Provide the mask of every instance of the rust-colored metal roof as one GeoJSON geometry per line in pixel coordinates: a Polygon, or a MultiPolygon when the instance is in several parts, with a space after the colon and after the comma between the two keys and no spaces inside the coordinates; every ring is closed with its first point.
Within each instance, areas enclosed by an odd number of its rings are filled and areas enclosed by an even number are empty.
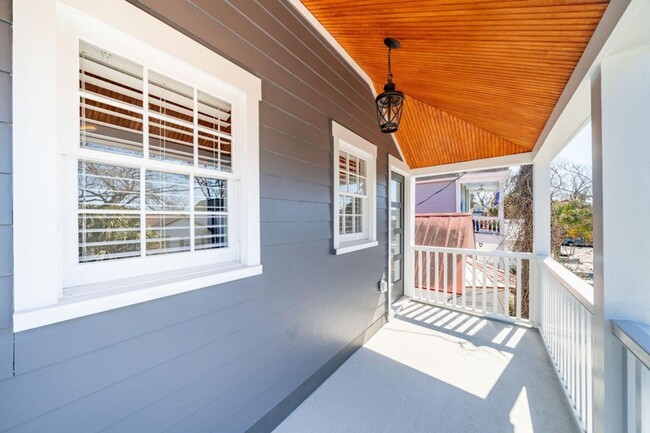
{"type": "MultiPolygon", "coordinates": [[[[428,260],[430,281],[426,281],[426,274],[427,260],[426,255],[421,258],[415,257],[415,276],[419,275],[419,267],[423,267],[423,281],[416,281],[414,287],[449,293],[456,291],[457,295],[463,295],[466,288],[483,288],[502,291],[506,286],[506,280],[508,289],[516,287],[516,276],[507,274],[501,269],[495,269],[494,263],[483,263],[480,257],[476,262],[469,256],[458,255],[454,258],[450,253],[445,257],[441,254],[436,255],[431,254],[428,260]],[[454,265],[456,269],[456,285],[453,284],[453,269],[454,265]],[[446,279],[444,269],[446,260],[447,270],[446,279]],[[471,279],[471,275],[476,275],[476,280],[471,279]],[[463,266],[467,268],[463,274],[463,266]]],[[[416,219],[415,244],[420,245],[447,248],[456,248],[475,249],[475,240],[472,219],[472,215],[468,213],[439,213],[435,214],[417,214],[416,219]]]]}
{"type": "Polygon", "coordinates": [[[462,248],[475,249],[475,240],[471,213],[438,213],[436,214],[420,214],[416,215],[415,228],[415,245],[433,246],[449,248],[462,248]]]}
{"type": "Polygon", "coordinates": [[[379,92],[385,82],[387,73],[385,37],[394,37],[402,43],[401,47],[393,52],[393,72],[396,85],[407,95],[402,122],[397,137],[408,164],[413,168],[507,155],[531,151],[608,4],[608,0],[518,0],[500,1],[466,0],[301,0],[309,10],[369,76],[379,92]]]}
{"type": "MultiPolygon", "coordinates": [[[[447,214],[416,214],[415,229],[415,244],[420,245],[450,248],[475,248],[475,241],[471,213],[449,213],[447,214]]],[[[443,291],[452,291],[454,280],[454,265],[456,268],[455,275],[462,275],[463,260],[459,255],[454,259],[451,255],[447,255],[446,260],[441,253],[440,255],[429,258],[429,267],[430,285],[425,281],[421,281],[423,287],[435,287],[443,291]],[[448,272],[443,272],[446,265],[448,272]]],[[[416,258],[415,267],[415,275],[418,275],[420,266],[426,269],[427,263],[423,257],[422,262],[416,258]]],[[[461,278],[456,278],[456,292],[462,293],[463,282],[461,278]]],[[[416,283],[416,287],[420,287],[420,281],[416,283]]]]}

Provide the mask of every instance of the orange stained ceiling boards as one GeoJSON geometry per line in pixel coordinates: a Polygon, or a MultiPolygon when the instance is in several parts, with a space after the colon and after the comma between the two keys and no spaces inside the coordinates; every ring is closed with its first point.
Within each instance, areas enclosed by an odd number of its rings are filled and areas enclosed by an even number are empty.
{"type": "Polygon", "coordinates": [[[301,0],[309,10],[370,77],[377,92],[381,92],[387,76],[387,49],[383,43],[385,36],[400,40],[401,48],[392,51],[392,70],[397,88],[406,94],[403,116],[396,137],[409,165],[414,168],[508,155],[531,151],[608,4],[608,0],[521,0],[511,1],[471,0],[301,0]]]}

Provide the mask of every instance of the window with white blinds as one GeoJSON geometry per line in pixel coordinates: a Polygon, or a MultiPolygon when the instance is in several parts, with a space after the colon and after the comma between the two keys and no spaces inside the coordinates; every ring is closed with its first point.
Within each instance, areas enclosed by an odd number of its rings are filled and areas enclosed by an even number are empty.
{"type": "Polygon", "coordinates": [[[226,248],[230,246],[229,223],[231,217],[228,200],[229,184],[228,176],[233,170],[232,108],[231,104],[202,90],[90,44],[81,41],[79,49],[79,70],[80,148],[92,150],[92,159],[78,158],[78,262],[83,263],[226,248]]]}
{"type": "Polygon", "coordinates": [[[338,254],[354,251],[376,245],[376,200],[375,196],[376,186],[376,146],[351,131],[332,121],[332,131],[334,139],[334,201],[335,205],[334,232],[334,250],[338,254]]]}
{"type": "Polygon", "coordinates": [[[12,83],[15,104],[13,160],[14,192],[14,330],[18,332],[177,294],[220,285],[261,274],[260,237],[259,109],[263,91],[260,78],[124,0],[72,1],[52,1],[48,9],[34,15],[32,2],[14,2],[16,28],[24,29],[15,34],[13,62],[18,73],[12,83]]]}

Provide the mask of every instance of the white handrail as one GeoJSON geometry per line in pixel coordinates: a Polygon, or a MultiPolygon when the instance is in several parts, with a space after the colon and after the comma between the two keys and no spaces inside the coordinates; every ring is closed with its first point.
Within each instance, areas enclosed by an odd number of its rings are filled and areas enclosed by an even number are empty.
{"type": "Polygon", "coordinates": [[[628,320],[612,320],[612,332],[618,338],[625,349],[624,369],[625,385],[625,401],[626,431],[634,433],[650,431],[650,326],[628,320]]]}
{"type": "Polygon", "coordinates": [[[540,259],[539,280],[536,288],[538,292],[539,330],[567,395],[572,404],[572,408],[582,427],[588,433],[592,432],[593,404],[592,394],[593,388],[592,357],[593,288],[549,257],[540,259]]]}
{"type": "Polygon", "coordinates": [[[591,312],[593,312],[593,287],[558,262],[549,257],[547,257],[540,260],[543,265],[566,290],[570,292],[572,296],[576,298],[583,306],[591,312]]]}
{"type": "Polygon", "coordinates": [[[536,257],[533,253],[521,252],[497,251],[489,251],[472,249],[460,248],[437,247],[431,246],[422,246],[418,245],[411,248],[414,250],[433,252],[439,252],[457,254],[464,254],[468,255],[477,254],[483,256],[489,256],[503,258],[507,257],[507,258],[536,259],[536,257]]]}

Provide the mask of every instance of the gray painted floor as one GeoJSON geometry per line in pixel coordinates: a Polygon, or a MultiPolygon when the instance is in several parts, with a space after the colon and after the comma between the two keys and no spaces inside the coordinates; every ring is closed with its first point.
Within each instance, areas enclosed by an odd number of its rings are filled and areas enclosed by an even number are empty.
{"type": "Polygon", "coordinates": [[[509,433],[541,432],[556,433],[576,433],[580,432],[537,331],[411,302],[398,316],[386,325],[345,363],[276,429],[274,433],[306,433],[335,432],[376,433],[380,432],[509,433]]]}

